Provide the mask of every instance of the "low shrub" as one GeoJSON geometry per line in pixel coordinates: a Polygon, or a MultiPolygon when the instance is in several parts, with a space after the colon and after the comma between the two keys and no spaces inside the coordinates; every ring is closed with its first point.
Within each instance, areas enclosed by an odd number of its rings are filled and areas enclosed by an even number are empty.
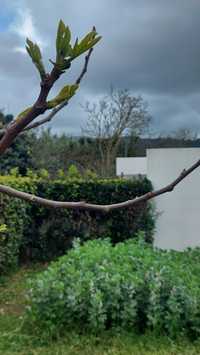
{"type": "Polygon", "coordinates": [[[92,332],[97,332],[107,329],[115,328],[142,333],[146,331],[153,331],[159,334],[167,334],[172,337],[183,336],[197,337],[200,332],[200,285],[199,281],[200,267],[200,249],[186,251],[182,253],[173,251],[167,252],[154,249],[142,241],[131,240],[118,244],[113,247],[109,240],[97,240],[87,242],[82,247],[78,244],[69,253],[50,265],[48,269],[39,275],[31,285],[29,296],[29,306],[27,312],[25,324],[29,324],[34,330],[49,336],[54,336],[75,328],[81,331],[86,330],[92,332]]]}

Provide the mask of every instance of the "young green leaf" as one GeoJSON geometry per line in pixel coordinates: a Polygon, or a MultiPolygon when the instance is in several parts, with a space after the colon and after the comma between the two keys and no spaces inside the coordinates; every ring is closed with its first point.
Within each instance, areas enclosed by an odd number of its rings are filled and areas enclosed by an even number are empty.
{"type": "Polygon", "coordinates": [[[97,36],[97,33],[95,29],[94,29],[85,36],[79,43],[78,38],[76,40],[73,47],[72,47],[70,43],[71,39],[71,34],[70,30],[68,26],[65,26],[64,22],[60,19],[57,32],[56,45],[56,62],[55,64],[60,71],[63,72],[70,67],[71,61],[85,52],[94,46],[101,38],[101,36],[97,36]]]}
{"type": "Polygon", "coordinates": [[[93,30],[94,31],[89,32],[78,44],[78,39],[76,39],[76,41],[72,50],[72,56],[71,54],[72,59],[74,59],[82,54],[91,48],[97,43],[98,43],[101,38],[101,36],[97,36],[96,38],[97,32],[93,30]]]}
{"type": "Polygon", "coordinates": [[[61,19],[58,26],[56,42],[56,44],[57,57],[56,60],[57,64],[62,64],[62,61],[69,55],[70,47],[71,34],[70,30],[68,26],[65,26],[64,22],[61,19]]]}
{"type": "Polygon", "coordinates": [[[58,27],[57,34],[56,43],[56,47],[57,53],[60,53],[61,46],[64,30],[65,32],[65,26],[62,20],[60,20],[58,27]]]}
{"type": "Polygon", "coordinates": [[[37,68],[40,74],[42,80],[46,75],[45,70],[42,60],[42,57],[40,49],[38,45],[33,43],[32,41],[27,38],[26,42],[27,44],[26,49],[31,58],[33,62],[37,68]]]}
{"type": "Polygon", "coordinates": [[[78,84],[73,84],[75,85],[68,85],[62,88],[62,89],[57,96],[53,99],[47,102],[47,107],[50,109],[55,107],[60,104],[64,101],[69,100],[75,93],[79,86],[78,84]]]}

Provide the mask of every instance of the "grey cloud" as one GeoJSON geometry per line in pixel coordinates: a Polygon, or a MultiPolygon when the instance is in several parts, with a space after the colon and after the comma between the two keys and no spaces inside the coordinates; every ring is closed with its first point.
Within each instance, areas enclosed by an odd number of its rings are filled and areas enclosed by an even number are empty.
{"type": "MultiPolygon", "coordinates": [[[[80,1],[76,0],[70,1],[59,0],[55,1],[44,0],[39,2],[32,0],[9,0],[10,9],[19,6],[28,7],[32,14],[39,33],[47,42],[47,46],[44,50],[45,58],[53,57],[55,52],[53,46],[57,23],[60,18],[69,24],[74,34],[83,35],[95,24],[98,30],[103,36],[101,43],[96,47],[90,62],[89,70],[81,86],[79,97],[71,102],[70,106],[63,111],[58,119],[53,123],[52,127],[60,132],[63,128],[67,132],[80,132],[80,123],[87,119],[77,104],[88,97],[92,100],[97,95],[105,95],[112,83],[114,87],[129,88],[133,93],[143,95],[149,102],[149,109],[154,119],[155,128],[159,131],[168,130],[173,130],[177,127],[189,126],[200,131],[199,117],[200,111],[198,107],[200,86],[200,48],[199,41],[200,23],[199,19],[200,7],[200,2],[196,0],[109,0],[94,1],[90,0],[80,1]]],[[[17,38],[16,33],[0,33],[0,82],[4,87],[4,91],[0,98],[0,107],[9,105],[10,109],[15,113],[28,103],[34,100],[38,89],[38,77],[29,59],[19,53],[12,57],[11,50],[16,42],[22,43],[21,39],[17,38]]],[[[73,67],[72,71],[57,84],[53,94],[66,82],[73,81],[80,70],[82,61],[78,61],[73,67]]],[[[1,0],[3,5],[8,7],[8,1],[1,0]]]]}

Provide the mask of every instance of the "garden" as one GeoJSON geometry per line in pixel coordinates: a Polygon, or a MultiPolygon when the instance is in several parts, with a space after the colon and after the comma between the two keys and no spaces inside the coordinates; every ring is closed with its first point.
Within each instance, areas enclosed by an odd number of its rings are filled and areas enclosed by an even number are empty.
{"type": "Polygon", "coordinates": [[[128,154],[128,142],[132,144],[149,124],[150,118],[143,98],[134,96],[127,90],[111,90],[111,95],[96,105],[86,104],[85,110],[89,116],[86,136],[73,141],[63,136],[59,137],[47,133],[32,135],[28,131],[52,120],[57,113],[66,106],[78,90],[87,69],[94,47],[101,39],[95,27],[82,38],[72,43],[70,28],[60,19],[56,39],[56,56],[54,60],[50,59],[51,70],[47,71],[39,45],[27,38],[26,49],[40,77],[40,89],[37,100],[15,118],[0,111],[0,155],[4,155],[0,165],[0,278],[0,353],[5,354],[125,354],[200,354],[200,249],[196,248],[179,251],[157,249],[152,243],[156,225],[157,211],[152,200],[156,197],[172,191],[179,183],[200,166],[200,159],[185,169],[169,184],[155,191],[147,177],[116,178],[114,173],[115,159],[120,150],[128,154]],[[85,53],[85,58],[82,70],[73,84],[63,86],[54,98],[47,99],[57,80],[70,69],[73,61],[85,53]],[[34,141],[36,153],[33,160],[31,149],[34,141]],[[51,112],[42,119],[34,120],[47,111],[51,112]],[[51,152],[53,142],[57,152],[56,158],[51,152]],[[76,158],[78,154],[75,166],[71,165],[72,155],[76,158]],[[47,159],[41,146],[46,146],[47,159]],[[44,162],[51,168],[44,170],[44,162]],[[31,171],[30,164],[36,165],[31,171]],[[37,150],[38,141],[41,145],[37,150]]]}
{"type": "MultiPolygon", "coordinates": [[[[55,211],[1,194],[0,268],[1,272],[0,283],[0,327],[1,331],[0,350],[2,354],[77,354],[198,354],[200,350],[199,336],[200,328],[200,288],[199,283],[200,261],[200,252],[198,248],[182,252],[158,250],[152,246],[156,215],[153,204],[148,203],[122,210],[113,211],[109,214],[93,211],[61,210],[55,211]]],[[[29,192],[35,193],[51,198],[70,201],[89,200],[95,203],[108,204],[122,201],[132,196],[140,196],[152,190],[151,182],[147,178],[131,179],[97,179],[63,178],[48,182],[41,177],[18,177],[14,175],[0,177],[1,183],[29,192]]]]}

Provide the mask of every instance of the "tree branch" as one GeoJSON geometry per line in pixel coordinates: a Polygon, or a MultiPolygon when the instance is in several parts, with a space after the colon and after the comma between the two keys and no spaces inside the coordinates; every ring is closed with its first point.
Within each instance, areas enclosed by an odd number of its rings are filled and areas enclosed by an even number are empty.
{"type": "MultiPolygon", "coordinates": [[[[66,106],[67,106],[69,102],[70,101],[66,100],[57,107],[52,110],[48,116],[32,124],[25,127],[23,131],[26,131],[31,129],[36,128],[46,123],[51,121],[56,114],[66,106]]],[[[76,84],[80,84],[80,83],[84,76],[87,72],[89,62],[91,54],[92,54],[93,48],[91,48],[88,52],[88,53],[85,57],[85,62],[82,70],[80,74],[75,83],[76,84]]],[[[0,132],[1,134],[1,130],[0,132]]]]}
{"type": "Polygon", "coordinates": [[[0,155],[4,153],[6,149],[10,146],[15,138],[22,132],[25,127],[41,114],[42,114],[48,109],[46,100],[51,89],[62,73],[62,71],[57,69],[56,64],[49,75],[48,73],[41,83],[41,87],[39,95],[35,103],[26,114],[18,119],[15,119],[6,129],[5,133],[0,141],[0,155]]]}
{"type": "MultiPolygon", "coordinates": [[[[57,107],[52,110],[48,116],[43,119],[28,125],[29,126],[24,127],[21,133],[38,127],[46,123],[51,121],[56,114],[66,106],[68,105],[69,101],[70,100],[66,100],[57,107]]],[[[93,51],[93,48],[92,48],[87,52],[89,53],[85,56],[85,60],[83,68],[80,74],[75,82],[75,84],[80,84],[84,76],[87,72],[89,62],[91,55],[93,51]]],[[[2,138],[5,134],[7,131],[7,130],[9,127],[5,128],[0,129],[0,138],[2,138]]],[[[13,123],[14,124],[15,121],[12,121],[10,127],[13,123]]],[[[32,119],[31,118],[31,122],[34,118],[38,117],[37,116],[32,119]]]]}
{"type": "Polygon", "coordinates": [[[22,199],[22,200],[37,204],[45,207],[57,209],[59,208],[66,209],[75,209],[90,210],[108,213],[113,210],[121,209],[134,206],[142,202],[145,202],[165,193],[173,191],[176,186],[184,179],[196,169],[200,166],[200,159],[190,167],[188,169],[184,169],[178,177],[166,186],[158,190],[151,192],[149,192],[139,197],[126,201],[114,204],[106,205],[101,205],[88,203],[84,201],[74,202],[64,202],[51,200],[43,198],[27,193],[16,190],[8,186],[0,185],[0,192],[1,192],[10,196],[22,199]]]}

